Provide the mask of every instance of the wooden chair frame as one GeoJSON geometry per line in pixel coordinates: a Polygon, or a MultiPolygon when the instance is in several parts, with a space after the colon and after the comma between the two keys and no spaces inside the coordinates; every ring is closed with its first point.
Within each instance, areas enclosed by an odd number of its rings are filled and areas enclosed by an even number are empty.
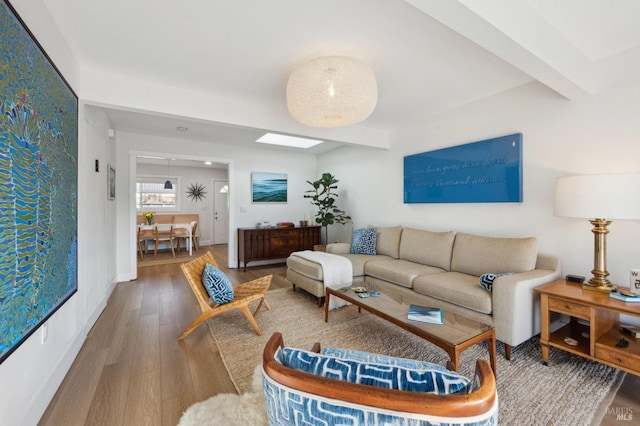
{"type": "MultiPolygon", "coordinates": [[[[189,235],[184,228],[179,228],[174,231],[174,234],[177,239],[177,252],[180,253],[181,244],[181,240],[184,239],[185,243],[185,250],[188,250],[187,242],[189,238],[189,235]]],[[[191,226],[191,233],[190,237],[192,245],[192,250],[197,252],[199,248],[198,245],[198,239],[196,235],[197,232],[198,222],[190,222],[191,226]]]]}
{"type": "Polygon", "coordinates": [[[257,279],[234,287],[234,300],[224,304],[216,304],[212,302],[202,282],[202,274],[207,263],[218,266],[211,252],[207,251],[207,253],[187,263],[181,264],[181,268],[199,304],[202,313],[190,324],[177,339],[182,340],[196,328],[208,319],[234,309],[239,309],[250,323],[257,335],[261,336],[262,332],[255,319],[264,304],[267,309],[271,309],[265,295],[271,284],[272,275],[265,276],[257,279]],[[252,314],[249,308],[249,304],[256,300],[261,300],[252,314]]]}
{"type": "Polygon", "coordinates": [[[137,230],[136,234],[137,238],[137,245],[140,257],[140,260],[144,260],[144,255],[147,250],[147,245],[149,241],[155,241],[155,235],[153,231],[149,230],[143,230],[141,225],[137,225],[137,230]]]}
{"type": "MultiPolygon", "coordinates": [[[[477,416],[485,413],[493,407],[497,396],[495,377],[489,363],[481,358],[476,361],[476,377],[480,384],[478,388],[469,394],[436,395],[423,393],[388,389],[367,385],[351,383],[324,377],[286,367],[276,361],[275,356],[277,349],[284,346],[282,334],[276,331],[271,337],[265,347],[263,354],[263,365],[264,373],[274,381],[287,387],[326,398],[393,411],[455,418],[477,416]]],[[[316,343],[311,350],[315,352],[320,352],[320,344],[316,343]]]]}
{"type": "Polygon", "coordinates": [[[159,225],[155,225],[155,234],[154,253],[153,258],[156,259],[157,252],[160,241],[168,241],[170,245],[172,254],[174,258],[176,257],[175,252],[174,242],[176,238],[174,234],[174,229],[173,225],[170,225],[168,232],[164,230],[159,230],[159,225]]]}
{"type": "Polygon", "coordinates": [[[192,230],[191,236],[192,246],[195,251],[199,251],[199,238],[197,234],[198,232],[198,222],[191,222],[192,230]]]}

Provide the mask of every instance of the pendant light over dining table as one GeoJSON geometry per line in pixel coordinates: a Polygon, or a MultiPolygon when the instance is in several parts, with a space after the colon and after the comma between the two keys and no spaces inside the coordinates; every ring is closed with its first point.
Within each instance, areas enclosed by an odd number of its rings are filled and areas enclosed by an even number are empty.
{"type": "Polygon", "coordinates": [[[172,189],[172,184],[169,177],[169,164],[170,160],[168,158],[167,161],[167,179],[165,183],[164,184],[164,189],[172,189]]]}
{"type": "Polygon", "coordinates": [[[332,128],[343,127],[363,121],[374,111],[377,103],[377,85],[374,73],[366,64],[353,58],[342,56],[327,56],[313,59],[304,63],[291,74],[287,83],[286,96],[287,104],[290,114],[299,122],[312,127],[325,128],[332,128]]]}

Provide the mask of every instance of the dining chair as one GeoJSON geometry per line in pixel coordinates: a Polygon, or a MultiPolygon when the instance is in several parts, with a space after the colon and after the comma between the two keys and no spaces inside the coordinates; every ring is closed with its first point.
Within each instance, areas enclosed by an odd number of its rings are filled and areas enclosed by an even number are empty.
{"type": "MultiPolygon", "coordinates": [[[[193,250],[198,251],[198,236],[197,231],[198,223],[199,222],[195,221],[190,222],[191,228],[191,241],[193,250]]],[[[180,252],[181,244],[181,240],[184,239],[185,245],[184,244],[185,250],[188,248],[187,242],[189,237],[185,229],[176,229],[175,234],[178,240],[177,245],[177,251],[180,252]]]]}
{"type": "Polygon", "coordinates": [[[144,260],[144,255],[148,249],[148,241],[155,241],[155,236],[152,230],[143,228],[145,227],[141,224],[137,224],[137,244],[140,257],[140,260],[144,260]]]}
{"type": "Polygon", "coordinates": [[[192,246],[197,252],[199,248],[199,241],[198,243],[199,238],[198,231],[198,223],[197,221],[193,221],[192,223],[191,221],[191,231],[192,229],[191,236],[192,246]]]}
{"type": "Polygon", "coordinates": [[[174,230],[174,237],[176,238],[177,244],[176,251],[179,253],[181,249],[181,241],[184,240],[184,247],[187,252],[188,250],[188,244],[189,234],[186,228],[177,228],[175,229],[174,230]]]}
{"type": "Polygon", "coordinates": [[[155,225],[155,236],[154,255],[154,259],[156,258],[158,247],[161,242],[169,242],[169,243],[173,257],[175,258],[174,242],[176,238],[174,234],[174,230],[173,225],[155,225]]]}

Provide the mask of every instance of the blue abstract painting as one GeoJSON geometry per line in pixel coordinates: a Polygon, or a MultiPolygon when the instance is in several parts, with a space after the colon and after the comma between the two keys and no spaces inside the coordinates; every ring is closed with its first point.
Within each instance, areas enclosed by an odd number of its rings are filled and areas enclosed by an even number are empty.
{"type": "Polygon", "coordinates": [[[3,61],[0,70],[0,338],[0,362],[4,361],[17,347],[77,291],[77,201],[78,103],[77,97],[8,2],[4,0],[0,7],[0,53],[3,61]]]}
{"type": "Polygon", "coordinates": [[[279,173],[258,173],[254,172],[252,175],[252,202],[256,203],[271,202],[287,202],[287,175],[279,173]]]}
{"type": "Polygon", "coordinates": [[[505,202],[522,202],[522,134],[518,133],[500,137],[412,155],[404,157],[404,203],[472,203],[505,202]]]}

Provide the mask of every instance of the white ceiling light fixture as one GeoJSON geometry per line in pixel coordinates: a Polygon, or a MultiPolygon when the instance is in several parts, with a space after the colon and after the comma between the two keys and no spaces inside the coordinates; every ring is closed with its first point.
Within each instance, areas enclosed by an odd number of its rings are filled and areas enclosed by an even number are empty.
{"type": "Polygon", "coordinates": [[[363,121],[374,111],[377,103],[377,85],[374,73],[366,64],[353,58],[342,56],[327,56],[310,60],[299,67],[290,75],[287,85],[286,96],[288,109],[293,118],[307,126],[322,128],[332,128],[343,127],[363,121]]]}
{"type": "Polygon", "coordinates": [[[323,141],[319,140],[310,139],[279,134],[271,133],[267,133],[255,141],[261,143],[307,149],[317,145],[323,143],[323,141]]]}

